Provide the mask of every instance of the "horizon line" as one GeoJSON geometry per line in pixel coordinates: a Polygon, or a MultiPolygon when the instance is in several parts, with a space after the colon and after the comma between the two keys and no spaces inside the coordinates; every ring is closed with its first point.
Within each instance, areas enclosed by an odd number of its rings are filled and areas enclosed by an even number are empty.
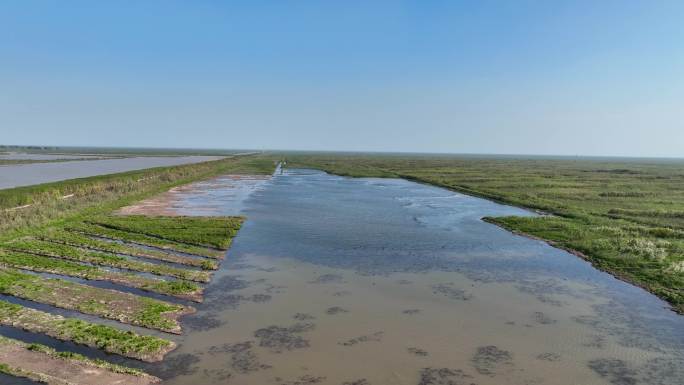
{"type": "Polygon", "coordinates": [[[167,147],[145,146],[102,146],[37,144],[0,144],[0,148],[10,148],[17,147],[22,148],[35,147],[75,149],[111,149],[164,150],[183,150],[190,151],[194,150],[207,151],[237,151],[284,152],[328,153],[365,154],[378,154],[435,155],[462,156],[491,156],[514,157],[553,157],[576,158],[605,158],[638,159],[684,160],[684,155],[680,156],[665,156],[645,155],[641,156],[625,155],[605,155],[542,153],[508,153],[478,152],[451,152],[429,151],[385,150],[354,150],[342,149],[338,150],[320,149],[294,149],[272,148],[227,148],[205,147],[167,147]]]}

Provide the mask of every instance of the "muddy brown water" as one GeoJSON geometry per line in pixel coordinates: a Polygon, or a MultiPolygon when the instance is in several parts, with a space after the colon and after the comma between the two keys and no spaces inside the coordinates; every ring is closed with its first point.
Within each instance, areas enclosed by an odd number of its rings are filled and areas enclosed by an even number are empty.
{"type": "Polygon", "coordinates": [[[683,384],[684,372],[684,318],[673,313],[657,297],[596,270],[575,256],[535,240],[517,236],[480,220],[482,216],[535,215],[526,211],[434,187],[396,179],[350,179],[310,170],[288,170],[269,179],[247,178],[203,182],[203,187],[186,189],[167,200],[177,214],[244,215],[248,218],[213,281],[207,286],[206,299],[196,314],[182,318],[186,333],[175,339],[181,346],[162,363],[143,367],[171,384],[303,385],[308,384],[355,385],[563,384],[683,384]]]}

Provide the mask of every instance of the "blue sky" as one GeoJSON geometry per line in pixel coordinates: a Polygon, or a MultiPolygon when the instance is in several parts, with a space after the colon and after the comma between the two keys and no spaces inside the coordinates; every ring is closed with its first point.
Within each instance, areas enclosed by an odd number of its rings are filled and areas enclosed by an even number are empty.
{"type": "Polygon", "coordinates": [[[653,156],[684,157],[684,1],[340,1],[50,1],[8,0],[0,2],[0,143],[28,144],[438,152],[653,156]]]}

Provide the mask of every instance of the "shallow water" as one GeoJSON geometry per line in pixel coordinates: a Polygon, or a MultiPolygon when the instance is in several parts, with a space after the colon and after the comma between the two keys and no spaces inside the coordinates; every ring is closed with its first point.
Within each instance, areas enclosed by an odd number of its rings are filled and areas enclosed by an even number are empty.
{"type": "Polygon", "coordinates": [[[248,219],[211,284],[207,288],[205,303],[198,306],[199,313],[183,318],[186,333],[177,339],[182,345],[162,363],[144,368],[174,384],[302,385],[307,384],[361,385],[498,384],[681,384],[684,377],[684,318],[666,309],[667,305],[647,292],[603,274],[573,255],[540,242],[515,235],[480,220],[481,216],[535,215],[527,211],[404,180],[343,178],[309,170],[288,170],[268,180],[228,180],[182,191],[170,202],[183,214],[247,215],[248,219]]]}
{"type": "Polygon", "coordinates": [[[262,188],[269,179],[267,176],[238,175],[227,175],[173,188],[167,192],[122,208],[119,213],[125,215],[215,215],[223,213],[239,214],[245,208],[245,202],[250,195],[262,188]]]}
{"type": "Polygon", "coordinates": [[[179,157],[135,157],[114,159],[68,161],[52,163],[36,163],[0,166],[0,189],[60,181],[63,180],[115,173],[157,167],[179,165],[214,160],[222,158],[215,156],[183,156],[179,157]]]}
{"type": "Polygon", "coordinates": [[[15,377],[0,373],[0,384],[17,385],[35,385],[35,382],[32,381],[27,379],[15,377]]]}

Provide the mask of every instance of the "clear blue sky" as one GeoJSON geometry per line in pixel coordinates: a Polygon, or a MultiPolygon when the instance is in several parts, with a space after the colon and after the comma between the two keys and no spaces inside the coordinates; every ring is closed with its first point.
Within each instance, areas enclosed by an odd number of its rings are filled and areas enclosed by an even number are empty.
{"type": "Polygon", "coordinates": [[[243,1],[49,1],[7,0],[0,2],[0,143],[22,144],[346,150],[658,156],[684,156],[684,1],[517,1],[243,1]]]}

